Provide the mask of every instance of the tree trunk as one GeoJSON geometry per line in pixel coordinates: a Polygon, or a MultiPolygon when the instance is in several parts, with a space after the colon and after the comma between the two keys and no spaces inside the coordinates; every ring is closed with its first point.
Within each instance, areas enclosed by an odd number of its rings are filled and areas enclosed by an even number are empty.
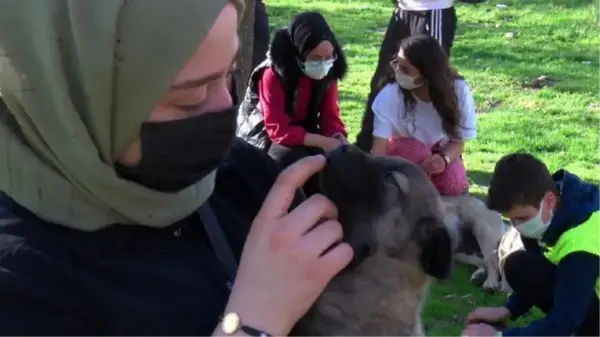
{"type": "MultiPolygon", "coordinates": [[[[243,100],[250,75],[252,71],[253,45],[254,26],[255,0],[246,0],[246,6],[242,20],[239,27],[240,48],[240,52],[237,64],[237,69],[235,73],[235,77],[236,93],[240,100],[243,100]]],[[[207,2],[211,0],[203,0],[207,2]]]]}

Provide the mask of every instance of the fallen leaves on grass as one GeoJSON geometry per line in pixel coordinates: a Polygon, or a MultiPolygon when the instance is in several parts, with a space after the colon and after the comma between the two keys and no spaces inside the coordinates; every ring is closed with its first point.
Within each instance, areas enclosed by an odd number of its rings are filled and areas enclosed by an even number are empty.
{"type": "Polygon", "coordinates": [[[530,87],[534,89],[539,89],[547,87],[551,87],[555,85],[556,80],[547,75],[541,75],[531,82],[530,87]]]}
{"type": "Polygon", "coordinates": [[[492,110],[499,106],[502,102],[502,100],[496,99],[491,99],[485,101],[481,104],[477,106],[477,108],[476,112],[479,113],[483,114],[492,112],[492,110]]]}
{"type": "Polygon", "coordinates": [[[600,108],[600,102],[595,102],[597,103],[591,103],[586,107],[589,109],[595,110],[599,110],[600,108]]]}

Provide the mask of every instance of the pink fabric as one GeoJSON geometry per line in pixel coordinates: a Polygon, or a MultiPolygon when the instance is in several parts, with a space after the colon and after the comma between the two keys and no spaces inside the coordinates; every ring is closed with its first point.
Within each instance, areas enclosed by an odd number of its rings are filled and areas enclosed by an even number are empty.
{"type": "MultiPolygon", "coordinates": [[[[431,181],[438,190],[441,195],[460,195],[464,193],[468,186],[468,180],[463,162],[459,159],[450,162],[444,172],[430,176],[431,181]]],[[[434,151],[441,146],[438,144],[434,145],[433,149],[429,149],[425,144],[416,139],[411,137],[405,138],[394,138],[389,141],[387,149],[387,154],[389,155],[402,157],[418,165],[419,165],[427,158],[432,155],[432,150],[434,151]]]]}

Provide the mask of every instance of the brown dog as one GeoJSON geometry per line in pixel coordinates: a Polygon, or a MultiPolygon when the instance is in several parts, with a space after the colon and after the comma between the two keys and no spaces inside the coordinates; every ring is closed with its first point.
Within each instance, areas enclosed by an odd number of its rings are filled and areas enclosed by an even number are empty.
{"type": "Polygon", "coordinates": [[[427,295],[428,286],[432,278],[444,278],[450,275],[452,260],[452,237],[445,226],[443,205],[437,191],[421,168],[403,159],[387,157],[371,157],[352,145],[344,145],[328,154],[327,167],[321,174],[321,183],[325,195],[332,200],[339,210],[339,219],[344,228],[344,239],[354,248],[355,258],[351,265],[333,279],[305,317],[299,321],[292,334],[297,335],[342,335],[346,336],[367,335],[424,335],[420,315],[422,305],[427,295]]]}

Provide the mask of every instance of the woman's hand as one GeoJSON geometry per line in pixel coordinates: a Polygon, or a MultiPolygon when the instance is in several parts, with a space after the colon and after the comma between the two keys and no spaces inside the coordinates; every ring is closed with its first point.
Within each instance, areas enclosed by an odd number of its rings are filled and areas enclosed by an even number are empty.
{"type": "Polygon", "coordinates": [[[234,312],[239,315],[242,323],[278,336],[287,335],[295,324],[307,311],[321,293],[330,280],[349,263],[353,255],[351,247],[345,243],[341,243],[343,235],[341,226],[337,221],[337,210],[334,204],[322,195],[314,195],[288,214],[288,211],[296,190],[302,186],[308,178],[322,169],[326,159],[322,156],[312,156],[303,159],[290,166],[280,174],[255,219],[244,247],[237,276],[225,313],[234,312]]]}
{"type": "Polygon", "coordinates": [[[446,163],[442,156],[439,154],[435,153],[426,159],[421,163],[421,167],[430,175],[442,173],[445,169],[446,167],[446,163]]]}
{"type": "Polygon", "coordinates": [[[333,137],[338,140],[341,144],[346,145],[350,144],[350,143],[347,139],[347,138],[342,135],[338,135],[333,137]]]}
{"type": "Polygon", "coordinates": [[[324,137],[319,146],[325,153],[329,152],[344,144],[345,137],[344,139],[342,136],[343,140],[337,138],[329,137],[324,137]]]}
{"type": "Polygon", "coordinates": [[[306,133],[304,140],[304,146],[315,147],[319,148],[326,153],[334,149],[343,144],[343,141],[333,137],[327,137],[322,135],[311,133],[306,133]]]}

